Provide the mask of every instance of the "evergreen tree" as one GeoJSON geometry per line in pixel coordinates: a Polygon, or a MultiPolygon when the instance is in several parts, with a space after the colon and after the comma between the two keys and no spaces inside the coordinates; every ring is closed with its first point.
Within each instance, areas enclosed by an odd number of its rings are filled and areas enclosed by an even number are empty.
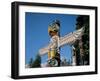
{"type": "Polygon", "coordinates": [[[34,60],[32,64],[32,68],[39,67],[41,67],[41,57],[38,55],[37,55],[35,60],[34,60]]]}
{"type": "MultiPolygon", "coordinates": [[[[82,28],[80,27],[85,27],[84,35],[82,37],[82,45],[84,54],[84,58],[83,56],[85,64],[88,65],[89,65],[89,16],[88,16],[81,15],[77,17],[76,22],[76,30],[82,28]]],[[[80,49],[79,45],[79,41],[76,41],[74,45],[76,49],[76,55],[77,53],[76,58],[77,65],[80,65],[80,59],[81,61],[80,56],[80,50],[78,49],[80,49]]]]}
{"type": "Polygon", "coordinates": [[[34,59],[30,58],[29,65],[30,69],[32,66],[33,60],[34,59]]]}

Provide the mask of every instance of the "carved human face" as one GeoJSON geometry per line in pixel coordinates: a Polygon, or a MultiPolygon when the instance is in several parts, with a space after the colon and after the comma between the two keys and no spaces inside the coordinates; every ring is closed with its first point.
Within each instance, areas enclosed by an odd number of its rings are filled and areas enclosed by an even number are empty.
{"type": "Polygon", "coordinates": [[[57,35],[57,32],[53,31],[52,30],[49,34],[51,37],[57,35]]]}

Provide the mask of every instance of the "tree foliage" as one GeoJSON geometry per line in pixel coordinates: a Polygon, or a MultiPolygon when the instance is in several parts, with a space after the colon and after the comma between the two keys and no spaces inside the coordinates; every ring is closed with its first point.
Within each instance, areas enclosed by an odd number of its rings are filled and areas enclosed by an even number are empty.
{"type": "Polygon", "coordinates": [[[29,65],[29,67],[32,67],[33,59],[34,58],[30,58],[29,65]]]}
{"type": "Polygon", "coordinates": [[[35,59],[35,61],[34,59],[33,61],[31,57],[29,64],[30,68],[41,67],[41,58],[38,54],[35,59]]]}
{"type": "MultiPolygon", "coordinates": [[[[82,42],[83,44],[82,45],[84,54],[84,58],[83,56],[85,64],[88,65],[89,65],[89,16],[83,15],[79,15],[76,20],[76,30],[82,28],[80,27],[85,27],[84,35],[82,37],[82,42]]],[[[80,65],[80,59],[81,61],[80,57],[80,53],[79,55],[80,51],[79,48],[80,50],[79,45],[79,41],[76,41],[74,45],[76,49],[76,52],[77,56],[76,57],[77,65],[80,65]]]]}

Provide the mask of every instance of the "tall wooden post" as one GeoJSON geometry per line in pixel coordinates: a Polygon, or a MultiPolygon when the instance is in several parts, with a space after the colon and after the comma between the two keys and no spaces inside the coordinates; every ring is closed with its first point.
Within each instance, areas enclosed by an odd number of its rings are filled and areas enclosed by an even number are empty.
{"type": "MultiPolygon", "coordinates": [[[[55,60],[55,62],[59,64],[55,65],[55,63],[54,66],[60,66],[60,49],[59,45],[60,31],[60,22],[57,20],[56,20],[50,25],[49,26],[51,27],[51,31],[58,33],[54,36],[58,35],[57,36],[55,39],[56,41],[56,48],[54,47],[51,51],[51,48],[49,53],[48,51],[48,59],[53,62],[49,62],[51,63],[54,63],[55,60]],[[56,62],[56,61],[57,61],[58,62],[56,62]]],[[[51,64],[52,65],[53,67],[53,64],[51,64]]]]}
{"type": "Polygon", "coordinates": [[[71,46],[72,50],[72,65],[75,66],[76,64],[76,51],[73,45],[71,46]]]}
{"type": "MultiPolygon", "coordinates": [[[[58,35],[60,39],[60,21],[59,20],[55,20],[55,24],[58,29],[58,35]]],[[[60,66],[60,60],[61,62],[60,57],[60,51],[59,42],[59,38],[58,41],[58,45],[59,49],[58,47],[59,52],[57,54],[57,58],[56,58],[58,62],[58,66],[60,66]]]]}

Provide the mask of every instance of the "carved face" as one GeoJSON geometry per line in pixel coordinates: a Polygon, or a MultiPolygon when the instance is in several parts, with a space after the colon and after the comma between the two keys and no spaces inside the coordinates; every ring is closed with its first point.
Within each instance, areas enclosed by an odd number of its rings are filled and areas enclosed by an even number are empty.
{"type": "Polygon", "coordinates": [[[49,34],[51,37],[57,35],[57,32],[55,31],[50,31],[49,34]]]}

